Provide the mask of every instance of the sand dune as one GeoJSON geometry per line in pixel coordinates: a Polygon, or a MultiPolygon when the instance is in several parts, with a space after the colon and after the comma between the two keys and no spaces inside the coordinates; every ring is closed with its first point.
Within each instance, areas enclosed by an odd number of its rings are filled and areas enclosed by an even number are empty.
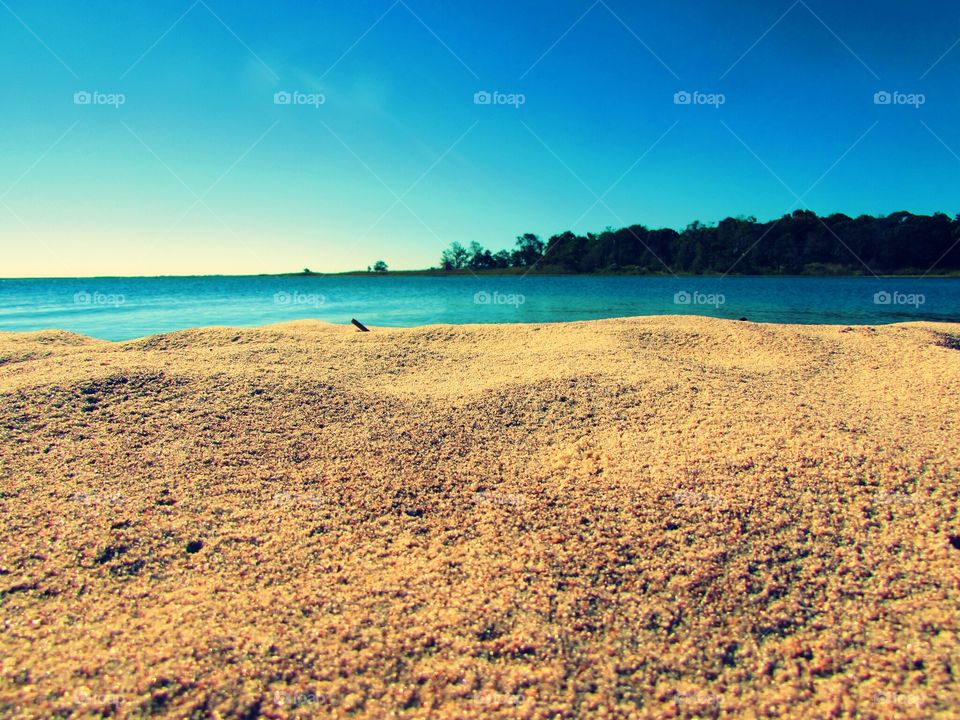
{"type": "Polygon", "coordinates": [[[923,323],[867,328],[776,326],[698,318],[650,318],[536,326],[442,326],[366,333],[310,321],[251,330],[201,329],[117,344],[62,333],[0,334],[0,616],[0,716],[341,717],[955,717],[960,703],[960,326],[923,323]]]}

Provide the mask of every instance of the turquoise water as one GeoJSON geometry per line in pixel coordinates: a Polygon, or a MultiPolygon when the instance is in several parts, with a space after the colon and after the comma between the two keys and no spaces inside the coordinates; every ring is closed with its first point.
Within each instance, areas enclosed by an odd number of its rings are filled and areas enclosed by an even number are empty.
{"type": "Polygon", "coordinates": [[[112,278],[90,279],[0,279],[0,330],[23,331],[56,328],[110,340],[120,340],[193,327],[214,325],[251,326],[308,318],[346,324],[354,317],[369,325],[410,326],[444,323],[552,322],[646,315],[693,314],[767,322],[833,324],[877,324],[917,320],[960,321],[960,279],[914,279],[755,277],[531,276],[527,277],[413,276],[378,276],[112,278]]]}

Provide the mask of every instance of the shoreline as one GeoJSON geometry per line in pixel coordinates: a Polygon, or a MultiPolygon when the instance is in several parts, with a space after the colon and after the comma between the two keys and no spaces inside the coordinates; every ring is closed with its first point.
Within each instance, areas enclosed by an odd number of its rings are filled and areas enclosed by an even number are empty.
{"type": "Polygon", "coordinates": [[[402,277],[567,277],[626,277],[723,279],[728,277],[742,279],[748,278],[819,279],[862,279],[866,280],[889,279],[960,279],[960,272],[941,274],[920,274],[916,273],[871,275],[863,273],[805,274],[794,275],[784,274],[656,273],[604,272],[582,273],[542,272],[527,272],[527,268],[519,268],[514,271],[490,270],[471,271],[467,270],[444,271],[439,269],[397,270],[378,272],[358,270],[326,273],[321,272],[301,273],[218,274],[152,275],[103,275],[36,277],[0,277],[0,282],[9,281],[107,280],[203,279],[210,278],[296,278],[369,277],[384,278],[393,276],[402,277]]]}
{"type": "MultiPolygon", "coordinates": [[[[954,330],[960,338],[960,320],[928,320],[924,319],[897,321],[886,323],[788,323],[772,321],[759,321],[744,317],[729,318],[695,314],[663,314],[614,317],[579,320],[564,320],[535,322],[467,323],[432,323],[420,325],[387,326],[364,323],[372,334],[406,333],[437,330],[507,330],[514,328],[523,330],[612,324],[626,326],[636,322],[649,323],[661,322],[666,326],[676,321],[703,320],[711,322],[797,330],[830,329],[848,330],[921,326],[940,327],[945,334],[952,335],[954,330]]],[[[349,322],[338,323],[310,318],[304,318],[254,325],[201,325],[153,333],[126,339],[113,340],[55,327],[24,331],[18,330],[0,330],[0,340],[17,340],[35,336],[68,337],[86,341],[118,345],[174,336],[211,332],[245,332],[294,330],[300,328],[330,329],[360,334],[357,328],[349,322]]]]}

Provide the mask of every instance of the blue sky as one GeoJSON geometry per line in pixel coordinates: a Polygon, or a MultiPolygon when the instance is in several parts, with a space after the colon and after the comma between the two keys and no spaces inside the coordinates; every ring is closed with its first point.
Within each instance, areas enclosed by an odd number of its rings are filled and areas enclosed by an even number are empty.
{"type": "Polygon", "coordinates": [[[430,266],[452,240],[505,248],[521,232],[588,231],[634,223],[673,227],[740,214],[769,219],[801,206],[821,213],[960,212],[960,9],[951,2],[740,2],[639,3],[616,0],[500,1],[463,4],[427,0],[271,3],[217,0],[135,3],[0,0],[3,106],[0,127],[0,237],[4,246],[0,276],[39,276],[243,273],[359,269],[382,257],[395,269],[430,266]],[[474,102],[477,92],[503,93],[488,105],[474,102]],[[691,104],[675,104],[677,92],[700,93],[691,104]],[[875,104],[877,92],[899,92],[890,104],[875,104]],[[291,92],[291,104],[276,104],[277,92],[291,92]]]}

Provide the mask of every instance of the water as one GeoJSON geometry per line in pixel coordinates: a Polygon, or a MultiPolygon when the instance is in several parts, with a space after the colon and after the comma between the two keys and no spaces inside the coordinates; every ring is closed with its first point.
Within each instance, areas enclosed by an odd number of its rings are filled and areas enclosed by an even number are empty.
{"type": "Polygon", "coordinates": [[[113,341],[200,326],[254,326],[306,318],[346,324],[354,317],[369,325],[410,326],[445,323],[549,322],[646,315],[693,314],[767,322],[831,324],[877,324],[917,320],[960,321],[960,279],[908,279],[769,277],[688,278],[623,276],[439,276],[365,276],[116,278],[86,279],[0,279],[0,330],[23,331],[58,328],[113,341]]]}

